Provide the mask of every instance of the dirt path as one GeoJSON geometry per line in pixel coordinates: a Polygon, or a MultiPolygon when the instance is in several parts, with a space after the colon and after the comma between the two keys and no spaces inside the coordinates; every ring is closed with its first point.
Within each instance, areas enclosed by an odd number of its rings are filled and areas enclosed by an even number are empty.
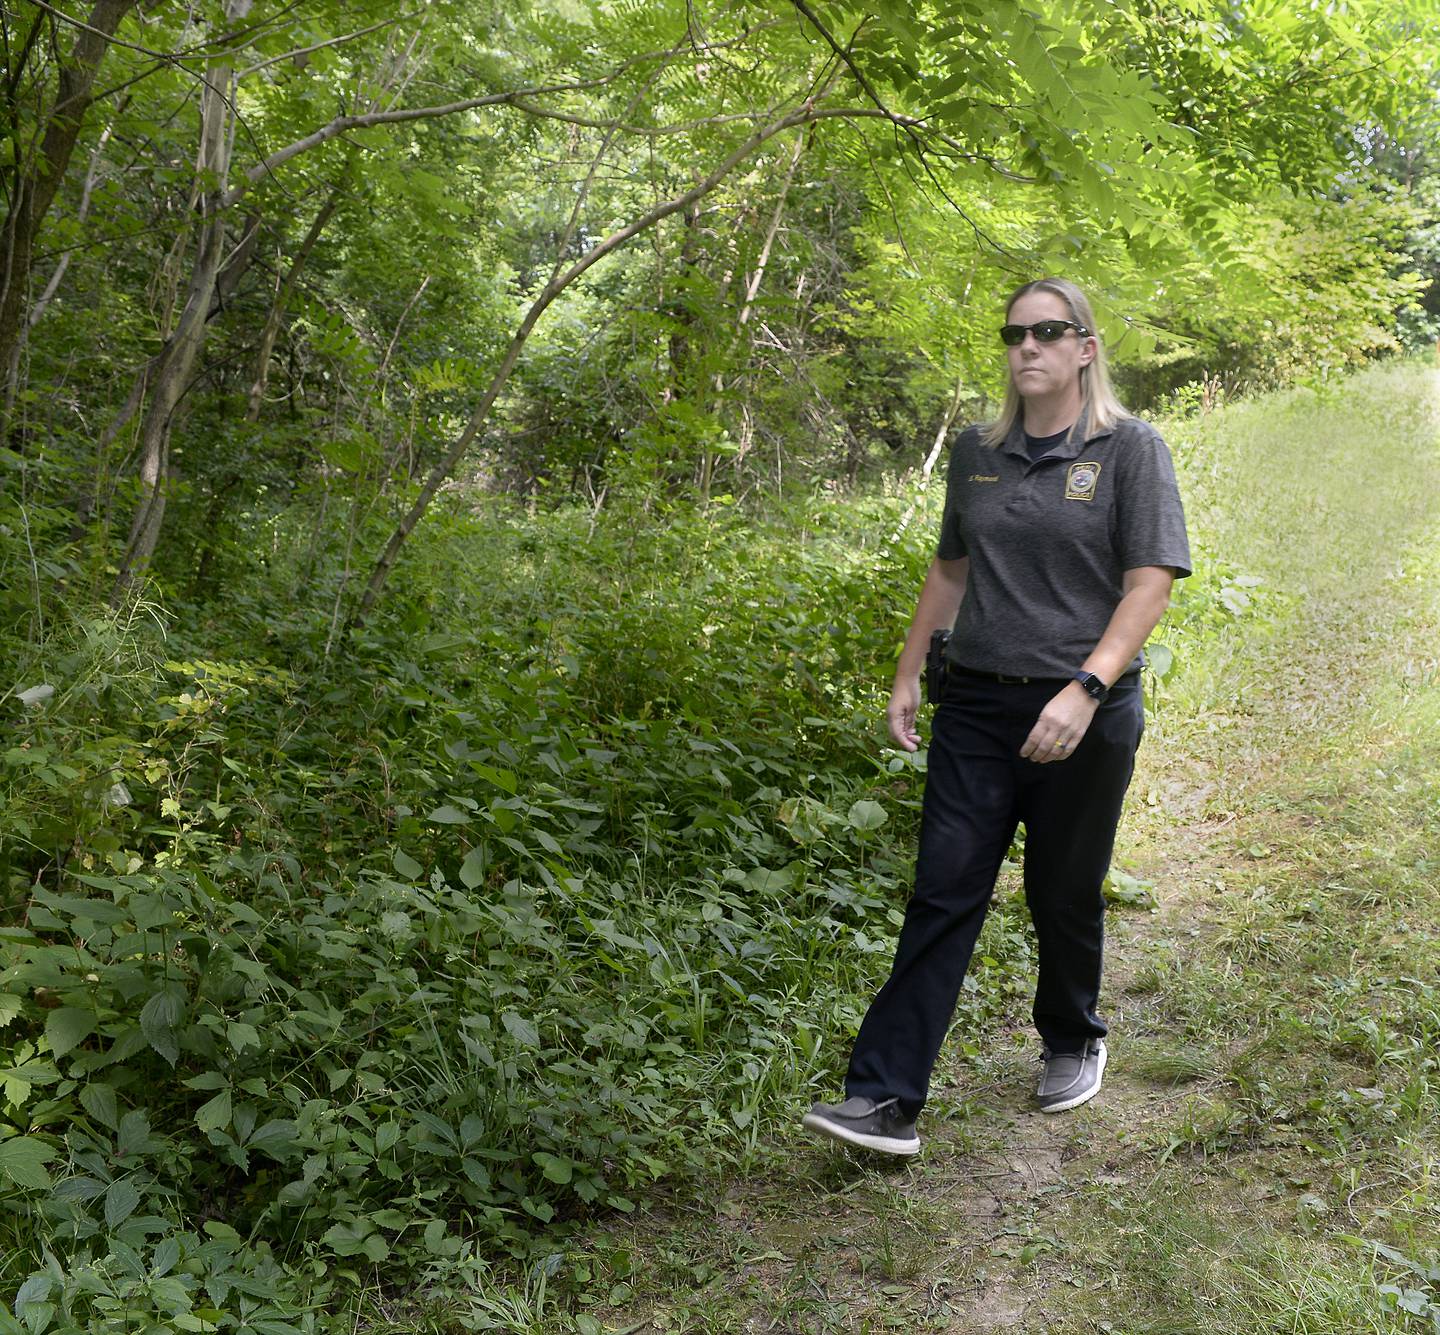
{"type": "Polygon", "coordinates": [[[1296,399],[1282,425],[1237,411],[1191,448],[1208,470],[1197,520],[1209,546],[1273,591],[1265,611],[1212,633],[1149,729],[1123,839],[1125,859],[1158,890],[1159,910],[1112,914],[1105,1001],[1113,1053],[1102,1096],[1076,1113],[1046,1118],[1031,1109],[1036,1045],[1021,1014],[985,1039],[978,1061],[943,1060],[919,1160],[895,1166],[795,1139],[791,1172],[733,1183],[721,1199],[654,1214],[630,1235],[635,1251],[670,1276],[605,1314],[604,1330],[863,1332],[868,1330],[1189,1332],[1403,1330],[1411,1318],[1440,1329],[1440,1290],[1430,1325],[1427,1280],[1399,1275],[1374,1245],[1440,1250],[1440,1207],[1413,1186],[1439,1163],[1440,1078],[1417,1087],[1414,1071],[1440,1065],[1433,1033],[1403,1053],[1419,988],[1395,982],[1440,964],[1430,927],[1440,907],[1440,460],[1434,372],[1374,376],[1344,405],[1296,399]],[[1347,1038],[1349,1017],[1363,1012],[1381,1038],[1347,1038]]]}

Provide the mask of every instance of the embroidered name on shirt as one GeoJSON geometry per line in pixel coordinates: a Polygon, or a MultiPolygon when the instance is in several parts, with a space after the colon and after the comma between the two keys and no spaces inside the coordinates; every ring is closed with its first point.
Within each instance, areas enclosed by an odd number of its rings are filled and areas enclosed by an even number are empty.
{"type": "Polygon", "coordinates": [[[968,479],[971,482],[986,483],[996,483],[1000,480],[998,475],[983,475],[976,473],[972,473],[968,479]]]}
{"type": "Polygon", "coordinates": [[[1065,496],[1065,500],[1093,501],[1099,474],[1101,470],[1101,464],[1093,461],[1084,461],[1072,464],[1068,470],[1065,496]]]}

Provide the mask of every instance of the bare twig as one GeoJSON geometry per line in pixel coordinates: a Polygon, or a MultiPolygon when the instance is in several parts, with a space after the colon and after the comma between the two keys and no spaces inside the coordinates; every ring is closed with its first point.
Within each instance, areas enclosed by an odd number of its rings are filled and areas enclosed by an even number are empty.
{"type": "Polygon", "coordinates": [[[125,41],[55,8],[45,0],[28,0],[33,4],[69,26],[101,37],[109,44],[132,50],[162,62],[178,65],[182,57],[203,54],[223,47],[239,39],[250,40],[270,27],[279,27],[278,20],[287,12],[298,7],[301,0],[296,0],[278,13],[248,26],[223,33],[211,40],[195,43],[176,52],[164,52],[135,43],[125,41]]]}
{"type": "Polygon", "coordinates": [[[387,374],[389,364],[404,324],[412,309],[420,299],[431,280],[431,276],[426,274],[400,314],[379,367],[378,376],[382,384],[387,374]]]}

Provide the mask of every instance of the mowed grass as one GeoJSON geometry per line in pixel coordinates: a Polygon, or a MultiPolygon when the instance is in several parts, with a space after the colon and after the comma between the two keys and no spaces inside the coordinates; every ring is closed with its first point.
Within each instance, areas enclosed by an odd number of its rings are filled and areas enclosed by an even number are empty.
{"type": "Polygon", "coordinates": [[[1155,882],[1162,909],[1118,922],[1110,957],[1115,1059],[1102,1100],[1072,1119],[1026,1115],[1025,997],[1016,997],[1012,1027],[950,1062],[920,1162],[897,1168],[808,1147],[787,1124],[766,1133],[797,1147],[790,1169],[651,1204],[636,1221],[590,1238],[590,1257],[624,1257],[620,1288],[587,1296],[529,1329],[744,1331],[993,1330],[1209,1335],[1225,1332],[1384,1332],[1440,1330],[1440,673],[1440,376],[1405,365],[1372,371],[1331,392],[1295,391],[1169,426],[1198,543],[1209,563],[1246,578],[1259,608],[1174,641],[1178,662],[1158,695],[1122,840],[1121,860],[1155,882]]]}

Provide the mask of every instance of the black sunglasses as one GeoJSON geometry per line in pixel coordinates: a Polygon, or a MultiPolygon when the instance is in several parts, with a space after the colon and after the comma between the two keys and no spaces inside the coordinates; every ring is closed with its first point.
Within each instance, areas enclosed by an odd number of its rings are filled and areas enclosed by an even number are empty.
{"type": "Polygon", "coordinates": [[[1000,336],[1004,345],[1013,347],[1022,344],[1027,332],[1032,332],[1038,343],[1052,343],[1062,338],[1068,329],[1074,328],[1079,338],[1090,337],[1089,331],[1082,325],[1070,320],[1044,320],[1030,325],[1006,324],[1000,329],[1000,336]]]}

